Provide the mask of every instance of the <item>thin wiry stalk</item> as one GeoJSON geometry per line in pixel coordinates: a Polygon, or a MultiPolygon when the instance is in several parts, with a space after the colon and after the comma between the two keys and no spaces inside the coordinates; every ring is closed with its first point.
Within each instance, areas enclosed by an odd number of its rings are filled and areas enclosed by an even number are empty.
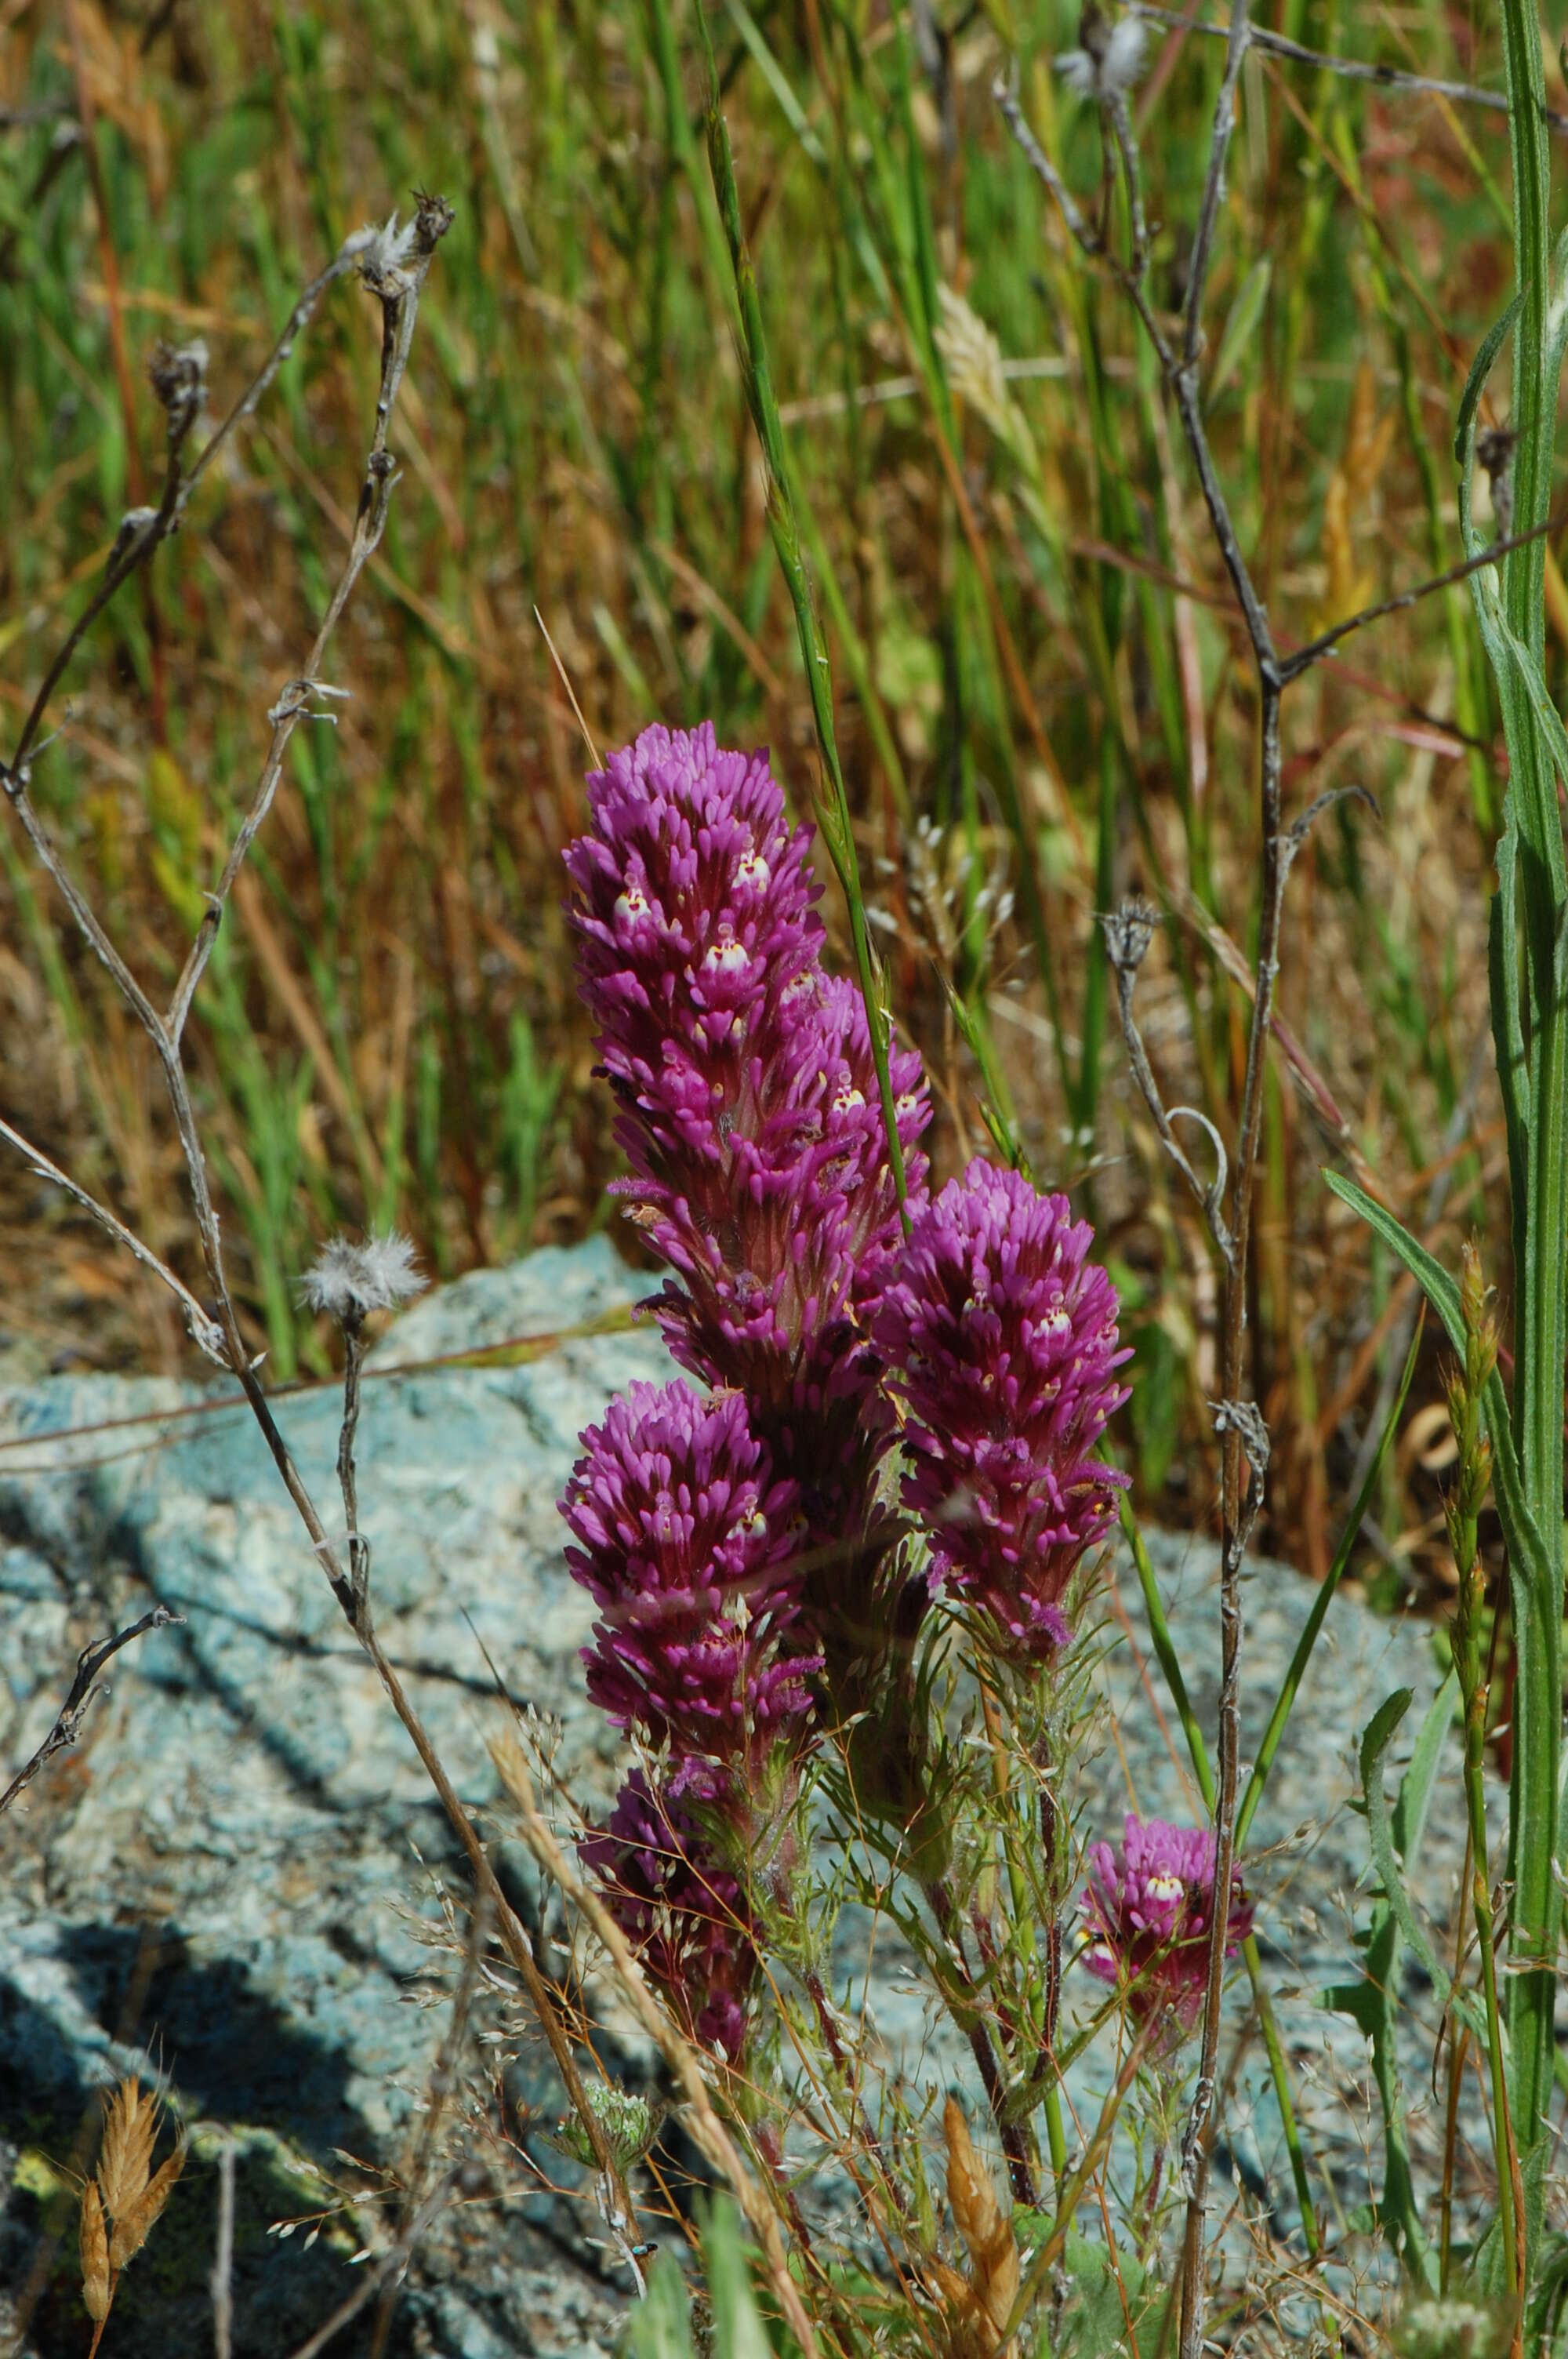
{"type": "MultiPolygon", "coordinates": [[[[1251,46],[1276,57],[1344,78],[1412,95],[1428,95],[1506,114],[1509,105],[1508,93],[1315,50],[1280,33],[1254,26],[1249,34],[1251,46]]],[[[1132,0],[1127,14],[1152,23],[1223,39],[1228,37],[1229,27],[1224,23],[1205,21],[1142,0],[1132,0]]],[[[1542,118],[1554,132],[1568,135],[1568,115],[1542,108],[1542,118]]]]}
{"type": "Polygon", "coordinates": [[[148,1631],[184,1624],[184,1617],[160,1604],[126,1628],[81,1650],[70,1688],[45,1739],[0,1794],[0,1814],[4,1812],[55,1754],[75,1744],[99,1674],[117,1652],[148,1631]]]}
{"type": "MultiPolygon", "coordinates": [[[[1148,332],[1178,413],[1217,547],[1249,634],[1259,698],[1260,910],[1254,989],[1237,1146],[1227,1208],[1198,1184],[1184,1156],[1177,1158],[1201,1202],[1213,1202],[1210,1223],[1224,1266],[1220,1399],[1216,1422],[1221,1436],[1221,1671],[1214,1819],[1217,1892],[1228,1892],[1233,1870],[1238,1790],[1242,1561],[1260,1504],[1269,1439],[1260,1414],[1247,1397],[1246,1304],[1254,1173],[1261,1134],[1268,1044],[1278,971],[1283,893],[1289,861],[1282,822],[1280,710],[1285,677],[1265,606],[1242,552],[1206,434],[1200,385],[1205,293],[1220,210],[1238,90],[1250,30],[1245,0],[1237,0],[1227,31],[1227,54],[1217,102],[1179,342],[1169,338],[1148,297],[1146,245],[1140,245],[1136,141],[1126,120],[1111,126],[1127,179],[1135,253],[1124,265],[1085,220],[1004,86],[996,91],[1017,140],[1087,256],[1107,263],[1148,332]]],[[[1205,2232],[1227,1935],[1226,1912],[1216,1909],[1211,1925],[1197,2082],[1182,2148],[1187,2201],[1181,2286],[1180,2359],[1199,2359],[1203,2340],[1205,2232]]]]}
{"type": "MultiPolygon", "coordinates": [[[[1518,1295],[1513,1419],[1523,1485],[1537,1531],[1549,1539],[1540,1570],[1510,1560],[1518,1668],[1508,1871],[1513,1888],[1508,2006],[1514,2130],[1522,2164],[1530,2267],[1539,2252],[1555,2046],[1556,1962],[1563,1904],[1556,1875],[1562,1700],[1563,1370],[1568,1313],[1563,1243],[1568,1195],[1568,1010],[1563,1004],[1563,939],[1568,887],[1552,752],[1541,722],[1513,682],[1499,680],[1510,757],[1509,833],[1515,840],[1523,958],[1499,921],[1494,971],[1515,1020],[1521,998],[1529,1025],[1528,1125],[1523,1189],[1516,1188],[1515,1283],[1518,1295]]],[[[1521,0],[1503,0],[1502,15],[1512,148],[1518,314],[1512,343],[1515,519],[1527,531],[1548,515],[1561,351],[1550,319],[1549,160],[1541,126],[1545,92],[1538,12],[1521,0]]],[[[1508,627],[1538,668],[1543,655],[1545,544],[1532,540],[1502,566],[1503,607],[1508,627]]],[[[1498,911],[1505,921],[1516,897],[1506,875],[1498,911]]]]}
{"type": "MultiPolygon", "coordinates": [[[[524,1927],[500,1892],[483,1844],[369,1619],[368,1599],[357,1593],[353,1568],[345,1571],[276,1421],[242,1332],[226,1276],[219,1224],[181,1054],[182,1028],[232,882],[276,788],[286,714],[274,708],[274,741],[260,784],[189,958],[168,1019],[157,1015],[75,881],[30,800],[28,754],[49,696],[94,614],[153,545],[156,521],[136,532],[48,670],[11,764],[0,771],[0,780],[41,863],[59,890],[80,929],[154,1043],[179,1137],[212,1303],[210,1321],[218,1353],[237,1378],[332,1591],[421,1759],[495,1918],[509,1957],[520,1973],[607,2184],[629,2216],[630,2205],[604,2130],[587,2101],[577,2061],[524,1927]]],[[[395,473],[385,447],[388,425],[407,361],[422,286],[436,247],[454,218],[444,198],[423,196],[408,245],[396,258],[375,254],[375,232],[358,233],[301,298],[262,373],[189,476],[175,474],[193,399],[187,371],[157,387],[170,413],[170,483],[157,514],[161,539],[219,441],[263,394],[323,288],[357,261],[368,262],[367,278],[383,303],[384,334],[376,419],[350,556],[311,655],[311,673],[383,527],[395,473]]],[[[305,708],[301,696],[314,682],[302,679],[285,692],[288,730],[305,708]]],[[[163,1265],[146,1249],[137,1256],[162,1276],[163,1265]]]]}

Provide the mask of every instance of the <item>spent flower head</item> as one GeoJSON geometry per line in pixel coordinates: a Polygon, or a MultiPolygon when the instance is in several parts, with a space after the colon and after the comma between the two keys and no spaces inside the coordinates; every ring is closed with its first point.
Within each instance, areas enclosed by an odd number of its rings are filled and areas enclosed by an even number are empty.
{"type": "Polygon", "coordinates": [[[373,1311],[391,1310],[424,1290],[427,1282],[417,1267],[415,1246],[409,1239],[394,1233],[356,1245],[341,1235],[326,1242],[302,1280],[303,1296],[312,1310],[330,1315],[342,1322],[357,1321],[373,1311]]]}
{"type": "Polygon", "coordinates": [[[1136,84],[1143,68],[1147,29],[1141,17],[1129,13],[1112,21],[1090,0],[1080,17],[1079,46],[1056,57],[1056,69],[1070,90],[1078,96],[1113,103],[1124,100],[1136,84]]]}
{"type": "Polygon", "coordinates": [[[1001,1653],[1023,1659],[1045,1659],[1071,1636],[1062,1602],[1084,1552],[1108,1530],[1125,1477],[1090,1454],[1109,1417],[1128,1396],[1113,1372],[1130,1355],[1118,1348],[1117,1298],[1107,1274],[1087,1258],[1093,1233],[1072,1220],[1065,1196],[1041,1196],[1022,1175],[977,1159],[916,1218],[874,1322],[874,1338],[906,1410],[904,1504],[924,1521],[931,1542],[934,1577],[984,1612],[1001,1653]]]}
{"type": "MultiPolygon", "coordinates": [[[[1180,1827],[1161,1820],[1143,1821],[1129,1813],[1120,1846],[1099,1842],[1090,1848],[1084,1903],[1090,1944],[1084,1962],[1099,1979],[1121,1986],[1134,2021],[1173,2043],[1192,2031],[1203,2008],[1206,1979],[1209,1932],[1215,1903],[1216,1839],[1212,1829],[1180,1827]]],[[[1227,1954],[1231,1956],[1252,1929],[1253,1912],[1238,1871],[1233,1871],[1226,1935],[1227,1954]]]]}

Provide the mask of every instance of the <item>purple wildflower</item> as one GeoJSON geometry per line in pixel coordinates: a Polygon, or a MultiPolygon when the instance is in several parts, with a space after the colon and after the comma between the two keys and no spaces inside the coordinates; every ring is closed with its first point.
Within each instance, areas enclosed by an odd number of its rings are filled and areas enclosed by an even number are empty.
{"type": "Polygon", "coordinates": [[[1041,1196],[1022,1176],[976,1158],[917,1218],[874,1324],[874,1339],[906,1408],[904,1503],[926,1523],[933,1548],[933,1576],[986,1613],[1006,1654],[1044,1660],[1071,1636],[1061,1602],[1084,1552],[1107,1531],[1124,1476],[1089,1454],[1109,1417],[1128,1396],[1112,1373],[1129,1354],[1118,1350],[1117,1298],[1106,1272],[1087,1260],[1091,1229],[1072,1220],[1065,1196],[1041,1196]]]}
{"type": "MultiPolygon", "coordinates": [[[[599,1028],[598,1045],[621,1108],[616,1135],[630,1162],[636,1217],[684,1282],[660,1298],[661,1321],[676,1357],[704,1381],[744,1386],[764,1425],[819,1415],[824,1392],[854,1390],[856,1363],[838,1332],[899,1227],[860,995],[821,973],[808,828],[789,832],[766,756],[719,750],[707,723],[690,734],[653,726],[588,780],[592,829],[568,850],[581,991],[599,1028]]],[[[925,1172],[917,1144],[929,1114],[916,1057],[895,1057],[893,1077],[912,1187],[925,1172]]]]}
{"type": "Polygon", "coordinates": [[[586,1656],[589,1694],[616,1723],[671,1750],[671,1799],[687,1790],[718,1801],[732,1790],[731,1769],[748,1785],[781,1739],[798,1745],[811,1708],[806,1680],[816,1661],[781,1658],[780,1645],[800,1610],[790,1561],[798,1551],[797,1490],[774,1477],[768,1451],[751,1432],[744,1398],[733,1393],[705,1399],[677,1382],[663,1388],[639,1383],[609,1406],[601,1426],[590,1427],[561,1506],[578,1546],[567,1549],[568,1566],[603,1610],[586,1656]]]}
{"type": "Polygon", "coordinates": [[[581,1856],[602,1887],[608,1907],[638,1952],[641,1962],[690,2038],[735,2061],[745,2044],[748,2002],[760,1971],[745,1900],[739,1881],[715,1859],[712,1847],[689,1814],[655,1795],[642,1771],[633,1769],[622,1789],[609,1824],[581,1844],[581,1856]]]}
{"type": "Polygon", "coordinates": [[[662,1210],[683,1199],[698,1224],[729,1215],[728,1141],[734,1130],[753,1131],[756,1091],[769,1086],[786,1023],[790,990],[814,965],[824,930],[810,906],[820,892],[808,865],[809,830],[789,831],[766,756],[719,749],[710,723],[689,734],[653,725],[588,779],[592,830],[568,849],[581,991],[598,1027],[605,1067],[623,1110],[617,1132],[635,1174],[653,1184],[662,1210]]]}
{"type": "MultiPolygon", "coordinates": [[[[839,1592],[864,1590],[857,1571],[884,1550],[875,1474],[892,1436],[867,1323],[902,1234],[861,995],[823,972],[807,828],[790,832],[765,756],[723,751],[708,724],[689,734],[652,727],[589,779],[591,830],[568,851],[580,984],[620,1111],[616,1132],[633,1175],[621,1185],[638,1222],[674,1271],[655,1307],[675,1358],[706,1384],[741,1390],[778,1474],[797,1483],[808,1544],[833,1549],[839,1592]]],[[[894,1052],[891,1071],[912,1201],[922,1202],[928,1103],[918,1057],[894,1052]]],[[[876,1618],[860,1599],[858,1647],[876,1618]]]]}
{"type": "MultiPolygon", "coordinates": [[[[1085,1962],[1098,1978],[1124,1987],[1130,2012],[1139,2026],[1166,2026],[1176,2038],[1191,2032],[1202,2010],[1206,1980],[1209,1931],[1215,1902],[1216,1837],[1209,1828],[1186,1828],[1128,1814],[1121,1846],[1101,1842],[1091,1847],[1084,1900],[1092,1943],[1085,1962]]],[[[1254,1913],[1238,1870],[1233,1873],[1227,1929],[1227,1955],[1233,1955],[1252,1927],[1254,1913]]]]}

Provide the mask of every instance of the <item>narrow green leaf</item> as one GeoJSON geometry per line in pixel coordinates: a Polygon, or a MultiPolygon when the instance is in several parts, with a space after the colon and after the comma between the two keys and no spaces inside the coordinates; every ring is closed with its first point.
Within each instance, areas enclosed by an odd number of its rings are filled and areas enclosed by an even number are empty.
{"type": "Polygon", "coordinates": [[[773,2359],[752,2288],[736,2208],[730,2201],[717,2201],[703,2239],[705,2272],[713,2312],[712,2349],[730,2359],[773,2359]]]}
{"type": "MultiPolygon", "coordinates": [[[[1547,1577],[1545,1549],[1525,1497],[1501,1375],[1494,1370],[1484,1393],[1484,1411],[1493,1452],[1495,1495],[1509,1550],[1521,1565],[1529,1565],[1542,1582],[1547,1577]]],[[[1465,1330],[1458,1288],[1454,1281],[1395,1217],[1346,1176],[1325,1169],[1324,1177],[1332,1192],[1357,1211],[1416,1278],[1458,1353],[1465,1350],[1465,1330]]]]}
{"type": "Polygon", "coordinates": [[[1226,321],[1207,389],[1207,402],[1215,401],[1229,379],[1256,331],[1267,298],[1271,277],[1271,260],[1265,255],[1251,266],[1241,283],[1226,321]]]}
{"type": "Polygon", "coordinates": [[[1490,329],[1478,348],[1466,379],[1457,414],[1454,450],[1456,464],[1465,466],[1475,418],[1486,383],[1519,312],[1523,298],[1517,293],[1505,311],[1490,329]]]}

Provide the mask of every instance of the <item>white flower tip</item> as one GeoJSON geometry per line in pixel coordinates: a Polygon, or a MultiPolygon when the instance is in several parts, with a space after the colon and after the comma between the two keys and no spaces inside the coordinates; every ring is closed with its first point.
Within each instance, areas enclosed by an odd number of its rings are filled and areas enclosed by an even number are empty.
{"type": "Polygon", "coordinates": [[[342,1320],[362,1318],[371,1311],[393,1309],[424,1290],[427,1282],[418,1269],[412,1241],[395,1233],[356,1245],[340,1235],[324,1245],[302,1282],[305,1299],[312,1310],[342,1320]]]}

